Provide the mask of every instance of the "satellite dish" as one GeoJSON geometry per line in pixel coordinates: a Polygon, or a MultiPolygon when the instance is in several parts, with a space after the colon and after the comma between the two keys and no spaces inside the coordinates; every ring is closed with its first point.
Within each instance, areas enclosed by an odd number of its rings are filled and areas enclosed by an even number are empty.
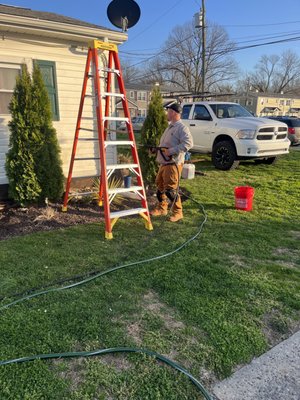
{"type": "Polygon", "coordinates": [[[139,5],[133,0],[113,0],[109,5],[107,11],[107,15],[111,23],[115,26],[122,29],[123,31],[127,31],[127,29],[133,26],[137,23],[140,18],[141,13],[139,5]]]}

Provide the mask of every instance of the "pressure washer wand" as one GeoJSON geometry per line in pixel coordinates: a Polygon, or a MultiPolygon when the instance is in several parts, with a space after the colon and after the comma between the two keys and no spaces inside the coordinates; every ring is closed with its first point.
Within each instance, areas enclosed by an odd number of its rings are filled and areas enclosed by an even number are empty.
{"type": "Polygon", "coordinates": [[[153,154],[157,154],[159,151],[165,161],[167,162],[172,161],[172,156],[167,157],[164,153],[166,149],[167,151],[168,147],[162,146],[144,145],[140,146],[143,147],[148,148],[151,153],[153,154]]]}

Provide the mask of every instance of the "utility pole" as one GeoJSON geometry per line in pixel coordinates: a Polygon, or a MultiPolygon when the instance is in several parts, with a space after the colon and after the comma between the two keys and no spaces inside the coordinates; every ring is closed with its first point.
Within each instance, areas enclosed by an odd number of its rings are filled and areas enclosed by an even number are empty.
{"type": "Polygon", "coordinates": [[[204,94],[205,90],[205,83],[206,69],[206,65],[205,61],[206,57],[206,22],[205,17],[206,13],[205,8],[205,0],[202,0],[202,9],[200,12],[202,22],[201,27],[202,25],[202,91],[204,94]]]}
{"type": "Polygon", "coordinates": [[[205,0],[202,0],[202,6],[199,13],[196,13],[194,17],[195,17],[195,28],[197,29],[201,29],[201,33],[202,41],[201,39],[202,49],[202,60],[201,79],[201,86],[203,94],[205,91],[205,87],[206,67],[206,24],[205,17],[206,13],[205,6],[205,0]]]}

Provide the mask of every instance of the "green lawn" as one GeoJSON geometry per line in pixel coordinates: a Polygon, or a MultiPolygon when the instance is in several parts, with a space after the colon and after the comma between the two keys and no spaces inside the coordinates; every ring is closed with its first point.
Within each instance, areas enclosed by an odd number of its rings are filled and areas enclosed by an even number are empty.
{"type": "MultiPolygon", "coordinates": [[[[182,186],[204,205],[209,218],[200,237],[178,253],[166,259],[121,270],[74,289],[45,295],[0,311],[0,360],[45,353],[88,350],[127,346],[142,347],[163,354],[181,364],[208,387],[214,381],[228,376],[236,366],[247,362],[290,334],[299,326],[300,316],[300,151],[293,151],[273,166],[244,163],[235,171],[225,172],[215,170],[207,160],[197,163],[197,167],[207,174],[188,181],[182,181],[182,186]],[[250,185],[255,188],[254,208],[251,213],[234,210],[234,186],[250,185]]],[[[35,234],[0,242],[0,262],[1,268],[0,297],[7,296],[0,306],[12,301],[10,294],[51,283],[56,280],[96,270],[105,270],[117,264],[155,256],[172,250],[197,232],[203,218],[195,202],[185,201],[185,221],[175,225],[154,220],[154,232],[145,231],[139,219],[119,220],[114,229],[114,241],[103,240],[104,224],[85,225],[49,232],[35,234]]],[[[138,355],[117,356],[33,362],[0,367],[0,400],[69,399],[73,400],[104,399],[203,399],[187,378],[147,356],[138,355]]]]}

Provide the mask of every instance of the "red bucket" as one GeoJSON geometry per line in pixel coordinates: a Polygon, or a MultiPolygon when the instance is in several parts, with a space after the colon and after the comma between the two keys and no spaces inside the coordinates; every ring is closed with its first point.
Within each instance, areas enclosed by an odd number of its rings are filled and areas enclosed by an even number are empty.
{"type": "Polygon", "coordinates": [[[235,195],[235,208],[241,210],[247,211],[251,211],[252,209],[252,205],[254,194],[254,188],[249,186],[239,186],[241,187],[236,187],[234,191],[235,195]]]}

